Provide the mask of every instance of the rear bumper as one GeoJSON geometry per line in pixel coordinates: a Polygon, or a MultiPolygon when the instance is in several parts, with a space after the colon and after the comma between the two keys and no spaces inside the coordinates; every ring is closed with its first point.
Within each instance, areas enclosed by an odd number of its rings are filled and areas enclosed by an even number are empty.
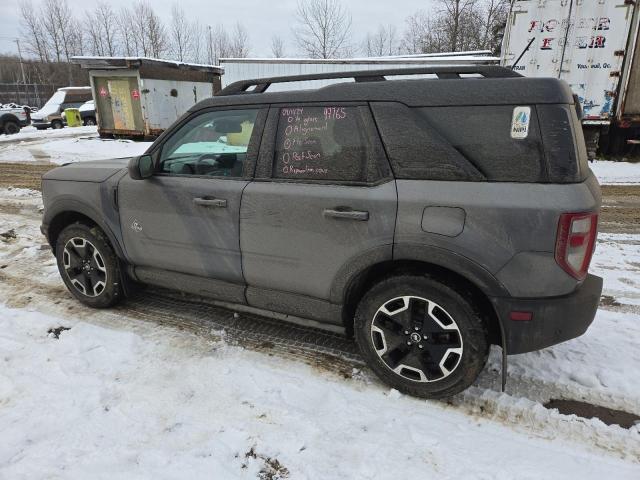
{"type": "Polygon", "coordinates": [[[597,310],[602,290],[603,280],[599,277],[589,274],[580,287],[571,294],[560,297],[523,299],[517,298],[502,298],[492,297],[491,300],[503,326],[506,343],[506,351],[509,355],[529,352],[547,347],[582,335],[593,321],[597,310]],[[511,320],[511,311],[532,312],[531,320],[525,321],[519,321],[511,320]]]}

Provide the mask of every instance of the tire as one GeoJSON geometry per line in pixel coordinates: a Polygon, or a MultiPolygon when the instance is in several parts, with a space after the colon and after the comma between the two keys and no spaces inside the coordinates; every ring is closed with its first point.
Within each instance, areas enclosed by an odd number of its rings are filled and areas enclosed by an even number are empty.
{"type": "Polygon", "coordinates": [[[62,129],[64,126],[61,120],[53,120],[51,123],[51,128],[54,129],[62,129]]]}
{"type": "Polygon", "coordinates": [[[464,390],[474,382],[486,364],[489,351],[488,331],[480,316],[469,302],[453,289],[429,277],[413,275],[389,277],[374,286],[362,298],[356,311],[354,327],[356,342],[366,362],[382,381],[403,393],[422,398],[440,398],[449,397],[464,390]]]}
{"type": "Polygon", "coordinates": [[[20,129],[20,125],[17,123],[13,121],[5,121],[3,129],[5,134],[10,135],[19,133],[20,129]]]}
{"type": "Polygon", "coordinates": [[[86,117],[84,120],[83,124],[86,126],[95,126],[96,124],[96,119],[93,117],[86,117]]]}
{"type": "Polygon", "coordinates": [[[62,278],[69,291],[81,302],[93,308],[105,308],[113,306],[121,300],[123,296],[118,258],[105,235],[98,227],[92,227],[79,223],[75,223],[62,230],[56,241],[56,257],[59,271],[62,278]]]}
{"type": "Polygon", "coordinates": [[[39,126],[35,128],[39,131],[45,130],[49,127],[41,127],[39,126]]]}

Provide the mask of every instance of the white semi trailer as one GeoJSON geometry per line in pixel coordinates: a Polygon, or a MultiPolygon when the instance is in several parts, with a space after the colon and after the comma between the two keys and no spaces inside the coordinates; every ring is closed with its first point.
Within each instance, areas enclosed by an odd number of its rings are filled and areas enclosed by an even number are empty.
{"type": "Polygon", "coordinates": [[[580,100],[583,112],[583,126],[590,155],[594,155],[599,148],[600,153],[618,155],[626,153],[629,143],[640,138],[640,50],[637,46],[640,9],[636,0],[512,0],[502,48],[501,63],[526,76],[550,76],[566,80],[580,100]]]}

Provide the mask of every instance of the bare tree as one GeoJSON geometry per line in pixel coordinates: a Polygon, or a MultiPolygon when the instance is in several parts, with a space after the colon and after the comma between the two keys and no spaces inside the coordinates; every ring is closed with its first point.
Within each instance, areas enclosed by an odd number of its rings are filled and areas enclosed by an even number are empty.
{"type": "Polygon", "coordinates": [[[56,10],[58,7],[56,0],[45,0],[42,9],[41,16],[41,20],[47,39],[47,43],[50,47],[52,55],[58,63],[63,59],[64,51],[62,35],[57,18],[56,10]]]}
{"type": "Polygon", "coordinates": [[[138,37],[135,32],[135,24],[131,12],[126,8],[122,8],[115,19],[117,24],[122,53],[126,56],[135,56],[139,54],[138,37]]]}
{"type": "Polygon", "coordinates": [[[505,27],[510,4],[509,0],[485,0],[483,4],[484,11],[483,14],[483,25],[482,48],[489,49],[495,52],[499,52],[501,44],[504,27],[505,27]]]}
{"type": "Polygon", "coordinates": [[[149,29],[147,19],[151,8],[149,4],[142,1],[133,6],[133,11],[128,14],[132,16],[132,24],[131,24],[133,35],[135,39],[137,53],[138,55],[147,56],[151,56],[151,49],[149,43],[149,29]]]}
{"type": "Polygon", "coordinates": [[[136,46],[137,54],[149,57],[159,57],[167,50],[168,44],[166,30],[160,19],[147,1],[142,0],[133,6],[131,26],[133,33],[133,41],[136,46]]]}
{"type": "Polygon", "coordinates": [[[300,47],[306,55],[312,58],[329,58],[342,56],[348,48],[352,21],[351,16],[338,0],[299,0],[297,12],[298,27],[294,29],[294,34],[300,47]]]}
{"type": "Polygon", "coordinates": [[[418,11],[407,18],[406,22],[407,26],[402,39],[402,45],[401,50],[409,54],[434,53],[446,51],[448,47],[448,38],[444,29],[441,19],[437,17],[432,17],[423,11],[418,11]]]}
{"type": "Polygon", "coordinates": [[[238,50],[245,50],[247,38],[244,29],[238,24],[239,30],[235,29],[233,39],[226,30],[223,24],[219,24],[213,28],[209,25],[208,38],[208,46],[207,50],[208,54],[209,62],[216,65],[219,64],[219,59],[227,57],[235,57],[237,53],[242,54],[242,51],[238,52],[238,50]]]}
{"type": "Polygon", "coordinates": [[[271,41],[271,51],[274,58],[281,58],[285,56],[284,51],[284,42],[282,38],[278,35],[273,35],[271,41]]]}
{"type": "Polygon", "coordinates": [[[46,34],[42,21],[41,16],[34,8],[30,0],[26,0],[20,3],[20,11],[22,31],[23,41],[26,46],[27,52],[37,56],[41,62],[49,62],[49,55],[46,34]]]}
{"type": "Polygon", "coordinates": [[[199,22],[195,21],[190,26],[192,35],[191,48],[189,53],[189,57],[190,61],[197,63],[204,63],[208,60],[205,60],[205,41],[204,43],[205,34],[203,26],[199,22]]]}
{"type": "Polygon", "coordinates": [[[236,58],[246,58],[249,53],[248,38],[248,34],[246,30],[243,25],[237,22],[233,29],[231,34],[229,38],[229,56],[236,58]]]}
{"type": "Polygon", "coordinates": [[[86,23],[85,30],[86,28],[87,39],[89,43],[91,54],[99,56],[105,56],[104,50],[103,41],[101,34],[100,27],[94,20],[93,12],[85,12],[86,23]]]}
{"type": "Polygon", "coordinates": [[[147,22],[148,28],[148,37],[151,54],[154,57],[160,57],[166,51],[168,46],[166,30],[160,19],[150,7],[148,10],[147,22]]]}
{"type": "Polygon", "coordinates": [[[108,3],[101,1],[98,2],[94,11],[94,19],[98,26],[102,36],[104,47],[104,54],[110,56],[115,56],[117,53],[117,27],[116,14],[108,3]]]}
{"type": "Polygon", "coordinates": [[[463,33],[477,32],[477,28],[471,25],[475,11],[475,8],[478,0],[438,0],[440,7],[440,12],[443,16],[442,19],[448,35],[448,50],[454,52],[464,50],[463,44],[469,44],[468,38],[463,33]]]}
{"type": "Polygon", "coordinates": [[[170,27],[171,45],[171,52],[173,57],[179,61],[185,61],[191,49],[192,39],[192,31],[190,23],[186,18],[184,11],[177,2],[172,5],[172,14],[170,27]]]}
{"type": "Polygon", "coordinates": [[[366,56],[373,57],[397,54],[397,35],[395,26],[389,24],[387,27],[380,25],[377,31],[371,33],[370,31],[365,38],[363,49],[366,56]]]}

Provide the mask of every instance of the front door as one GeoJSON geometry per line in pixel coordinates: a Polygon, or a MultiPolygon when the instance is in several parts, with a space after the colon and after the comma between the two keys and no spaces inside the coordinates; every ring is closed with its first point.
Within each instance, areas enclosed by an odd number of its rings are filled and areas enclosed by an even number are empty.
{"type": "Polygon", "coordinates": [[[266,114],[255,108],[209,111],[192,117],[152,151],[156,167],[156,174],[147,180],[134,180],[127,176],[119,183],[120,215],[126,254],[133,265],[221,280],[236,284],[243,284],[239,238],[239,216],[242,194],[253,173],[257,147],[259,143],[261,119],[266,114]]]}
{"type": "MultiPolygon", "coordinates": [[[[327,104],[310,106],[306,105],[272,108],[261,151],[256,181],[247,186],[243,199],[240,225],[244,272],[248,287],[247,300],[255,306],[263,306],[257,290],[276,291],[340,304],[341,299],[332,294],[332,286],[362,259],[373,255],[380,261],[391,258],[397,203],[395,183],[391,176],[386,158],[373,124],[368,106],[327,104]],[[265,151],[264,143],[272,143],[265,151]]],[[[278,303],[286,303],[283,293],[270,295],[266,292],[269,308],[287,310],[278,303]]],[[[315,312],[302,312],[309,316],[315,312]]]]}

